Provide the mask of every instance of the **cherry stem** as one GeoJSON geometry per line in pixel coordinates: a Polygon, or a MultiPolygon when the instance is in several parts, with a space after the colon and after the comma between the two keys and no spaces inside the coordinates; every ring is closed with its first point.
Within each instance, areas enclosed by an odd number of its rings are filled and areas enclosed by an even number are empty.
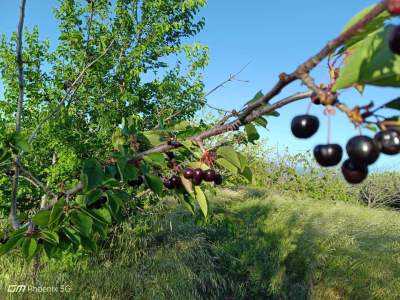
{"type": "Polygon", "coordinates": [[[311,101],[309,103],[306,111],[306,115],[309,115],[311,110],[311,108],[313,104],[311,101]]]}
{"type": "Polygon", "coordinates": [[[327,143],[330,144],[331,142],[331,116],[332,115],[328,114],[327,126],[328,128],[327,143]]]}
{"type": "Polygon", "coordinates": [[[360,137],[362,134],[362,130],[360,125],[358,126],[357,126],[359,133],[360,137]]]}

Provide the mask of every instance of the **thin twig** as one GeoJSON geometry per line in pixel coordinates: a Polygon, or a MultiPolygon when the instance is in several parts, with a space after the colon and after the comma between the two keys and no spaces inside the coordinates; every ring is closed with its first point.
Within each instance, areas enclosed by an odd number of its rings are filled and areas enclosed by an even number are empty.
{"type": "Polygon", "coordinates": [[[41,188],[45,193],[54,198],[55,197],[57,197],[57,195],[53,192],[44,184],[36,177],[29,171],[26,169],[19,163],[18,165],[22,173],[24,173],[28,178],[34,182],[36,186],[41,188]]]}
{"type": "MultiPolygon", "coordinates": [[[[24,78],[23,69],[22,46],[23,41],[22,39],[23,33],[23,29],[25,14],[25,10],[26,0],[20,0],[19,15],[18,29],[17,33],[16,52],[16,59],[18,71],[18,81],[19,93],[17,105],[16,120],[16,132],[17,134],[21,132],[21,123],[23,110],[24,94],[24,78]]],[[[17,156],[14,164],[15,168],[15,172],[13,177],[10,216],[9,215],[10,222],[14,229],[17,229],[21,226],[16,214],[17,212],[17,194],[19,179],[19,161],[21,157],[17,156]]]]}
{"type": "MultiPolygon", "coordinates": [[[[248,83],[249,81],[245,80],[241,80],[237,79],[237,76],[243,72],[247,67],[250,63],[250,62],[245,65],[237,72],[234,74],[230,74],[228,78],[223,81],[209,91],[201,98],[198,101],[212,109],[217,111],[221,113],[226,113],[232,115],[232,111],[227,110],[213,106],[208,103],[206,98],[210,95],[218,90],[224,86],[229,82],[230,82],[234,80],[248,83]]],[[[175,117],[179,115],[185,111],[181,110],[174,113],[165,119],[164,122],[167,122],[171,120],[175,117]]],[[[158,124],[155,128],[155,129],[160,128],[158,124]]]]}

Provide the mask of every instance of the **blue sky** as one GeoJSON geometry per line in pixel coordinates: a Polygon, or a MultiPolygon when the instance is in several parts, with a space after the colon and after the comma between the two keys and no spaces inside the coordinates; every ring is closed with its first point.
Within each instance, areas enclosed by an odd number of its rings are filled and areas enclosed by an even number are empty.
{"type": "MultiPolygon", "coordinates": [[[[348,20],[357,12],[376,1],[364,0],[337,0],[329,3],[319,0],[310,0],[304,1],[294,0],[280,1],[253,0],[245,1],[219,0],[211,0],[201,13],[206,19],[206,28],[193,40],[209,45],[211,58],[210,63],[204,74],[207,91],[250,62],[252,62],[240,76],[241,79],[249,80],[249,83],[233,82],[209,96],[209,103],[226,109],[238,109],[259,90],[267,91],[276,81],[279,73],[293,71],[297,65],[315,53],[330,39],[336,36],[348,20]]],[[[280,149],[288,148],[292,152],[306,151],[312,149],[314,145],[326,142],[326,122],[323,116],[321,107],[314,106],[311,112],[320,116],[321,128],[315,136],[308,140],[297,140],[290,134],[290,121],[295,115],[305,113],[308,102],[302,101],[280,109],[281,118],[271,118],[268,129],[261,132],[263,137],[267,138],[270,146],[276,146],[280,149]]],[[[51,8],[56,4],[57,0],[27,0],[27,9],[26,24],[30,27],[35,24],[39,25],[42,38],[49,38],[54,41],[57,32],[51,8]]],[[[371,100],[378,104],[398,96],[398,92],[393,89],[368,87],[363,97],[352,91],[345,91],[340,98],[350,106],[369,102],[371,100]]],[[[17,25],[18,1],[1,0],[0,9],[3,13],[0,22],[1,33],[9,33],[15,30],[17,25]]],[[[345,145],[347,140],[358,132],[339,111],[333,120],[332,141],[345,145]]],[[[400,155],[393,157],[381,156],[380,160],[372,167],[376,170],[395,169],[400,165],[400,155]]],[[[328,78],[325,64],[312,73],[318,82],[327,82],[328,78]]],[[[277,99],[306,89],[296,83],[291,86],[277,99]]]]}

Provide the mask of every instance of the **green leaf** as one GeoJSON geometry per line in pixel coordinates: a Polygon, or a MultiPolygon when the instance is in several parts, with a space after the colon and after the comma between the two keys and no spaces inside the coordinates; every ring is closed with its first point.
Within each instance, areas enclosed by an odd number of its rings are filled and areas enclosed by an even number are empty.
{"type": "Polygon", "coordinates": [[[32,238],[25,238],[22,244],[22,251],[24,258],[28,260],[31,259],[34,255],[37,249],[37,247],[38,245],[36,240],[32,238]]]}
{"type": "MultiPolygon", "coordinates": [[[[385,21],[391,17],[391,14],[386,10],[380,14],[372,20],[361,30],[353,37],[345,42],[344,46],[340,52],[344,51],[365,38],[372,33],[373,33],[383,27],[385,21]]],[[[354,25],[359,21],[373,9],[377,5],[374,4],[364,9],[352,18],[346,25],[343,29],[342,33],[354,25]]]]}
{"type": "Polygon", "coordinates": [[[240,161],[240,165],[241,165],[239,169],[241,169],[238,171],[243,172],[243,170],[247,167],[248,163],[247,162],[247,158],[243,155],[241,153],[237,153],[238,156],[240,161]]]}
{"type": "Polygon", "coordinates": [[[182,184],[186,191],[190,194],[194,194],[193,185],[191,181],[187,179],[182,175],[180,175],[181,180],[182,184]]]}
{"type": "Polygon", "coordinates": [[[94,203],[99,200],[99,199],[103,193],[100,189],[96,189],[91,191],[86,195],[85,200],[85,204],[88,206],[92,205],[94,203]]]}
{"type": "Polygon", "coordinates": [[[81,239],[81,244],[84,249],[90,252],[95,252],[97,249],[97,245],[92,239],[82,236],[81,239]]]}
{"type": "Polygon", "coordinates": [[[182,193],[178,193],[180,194],[177,194],[180,201],[194,216],[195,213],[195,206],[194,197],[190,195],[182,193]]]}
{"type": "Polygon", "coordinates": [[[400,97],[398,98],[397,98],[391,101],[385,105],[385,108],[395,109],[396,110],[400,110],[400,97]]]}
{"type": "Polygon", "coordinates": [[[53,207],[49,218],[48,226],[55,225],[60,219],[62,217],[65,203],[65,201],[64,199],[60,199],[53,207]]]}
{"type": "Polygon", "coordinates": [[[138,177],[138,170],[132,165],[131,165],[126,157],[120,157],[117,161],[117,166],[120,176],[123,181],[134,180],[136,180],[138,177]]]}
{"type": "Polygon", "coordinates": [[[44,242],[43,245],[44,250],[48,258],[50,258],[54,257],[55,252],[56,254],[57,247],[53,244],[46,242],[44,242]]]}
{"type": "Polygon", "coordinates": [[[239,174],[241,175],[245,178],[251,183],[252,181],[252,172],[250,168],[249,167],[245,167],[243,171],[239,174]]]}
{"type": "Polygon", "coordinates": [[[86,191],[91,190],[99,186],[102,182],[104,177],[104,173],[101,166],[97,160],[93,159],[90,159],[85,161],[82,169],[81,176],[81,180],[84,186],[84,190],[86,191]]]}
{"type": "Polygon", "coordinates": [[[156,146],[164,142],[169,138],[169,134],[165,131],[161,130],[157,131],[158,130],[155,130],[151,131],[146,131],[142,133],[152,146],[156,146]]]}
{"type": "Polygon", "coordinates": [[[63,227],[61,230],[68,239],[73,243],[78,245],[81,244],[81,238],[77,233],[77,231],[72,228],[68,227],[63,227]]]}
{"type": "Polygon", "coordinates": [[[224,158],[232,164],[237,167],[240,168],[241,166],[240,160],[238,156],[237,157],[237,153],[232,146],[224,146],[217,149],[217,155],[224,158]]]}
{"type": "Polygon", "coordinates": [[[205,218],[207,218],[208,214],[208,204],[206,196],[202,190],[199,186],[195,186],[195,188],[196,198],[199,204],[201,210],[205,218]]]}
{"type": "Polygon", "coordinates": [[[163,168],[167,167],[165,158],[163,154],[161,153],[151,153],[153,154],[146,155],[144,158],[144,160],[150,164],[158,166],[163,168]]]}
{"type": "Polygon", "coordinates": [[[216,163],[226,169],[230,172],[234,174],[238,174],[238,168],[231,163],[225,159],[224,158],[220,158],[216,160],[216,163]]]}
{"type": "Polygon", "coordinates": [[[158,195],[161,195],[163,190],[163,183],[160,177],[149,174],[148,173],[145,177],[148,185],[151,190],[158,195]]]}
{"type": "Polygon", "coordinates": [[[261,117],[257,119],[254,122],[256,125],[266,128],[268,124],[268,121],[263,117],[261,117]]]}
{"type": "Polygon", "coordinates": [[[252,103],[256,101],[265,95],[261,92],[263,91],[262,90],[258,91],[252,99],[245,103],[248,104],[252,103]]]}
{"type": "Polygon", "coordinates": [[[56,232],[46,230],[42,230],[40,233],[40,237],[47,242],[51,244],[56,245],[59,243],[59,238],[56,232]]]}
{"type": "Polygon", "coordinates": [[[99,234],[103,240],[106,240],[108,235],[107,226],[106,224],[95,221],[93,224],[93,231],[99,233],[99,234]]]}
{"type": "Polygon", "coordinates": [[[192,168],[194,169],[199,168],[203,170],[205,170],[209,169],[209,166],[203,162],[195,161],[197,162],[192,162],[188,163],[188,167],[192,168]]]}
{"type": "Polygon", "coordinates": [[[111,224],[112,222],[112,218],[110,212],[107,208],[103,208],[99,209],[94,209],[90,210],[91,213],[95,215],[96,219],[95,217],[96,220],[100,220],[107,223],[107,224],[111,224]]]}
{"type": "Polygon", "coordinates": [[[48,225],[50,217],[51,212],[49,211],[39,211],[32,219],[33,222],[37,225],[42,226],[40,227],[45,227],[48,225]]]}
{"type": "Polygon", "coordinates": [[[85,236],[89,236],[92,230],[92,226],[93,222],[92,218],[80,211],[76,210],[75,210],[71,212],[70,217],[71,223],[75,226],[77,230],[85,236]]]}
{"type": "Polygon", "coordinates": [[[393,87],[400,87],[400,56],[393,54],[389,48],[388,43],[389,32],[393,29],[393,26],[388,26],[383,29],[377,31],[358,43],[352,47],[350,56],[345,61],[344,65],[340,71],[340,75],[333,88],[334,91],[360,84],[393,87]]]}
{"type": "Polygon", "coordinates": [[[247,136],[248,141],[252,143],[260,138],[260,136],[256,128],[253,124],[250,123],[245,125],[245,129],[247,136]]]}
{"type": "Polygon", "coordinates": [[[0,147],[0,163],[3,163],[11,158],[11,155],[9,151],[7,151],[9,150],[3,147],[0,147]]]}
{"type": "Polygon", "coordinates": [[[21,232],[17,234],[16,234],[9,238],[9,240],[4,244],[0,246],[0,256],[5,254],[14,249],[23,239],[25,235],[25,232],[21,232]]]}

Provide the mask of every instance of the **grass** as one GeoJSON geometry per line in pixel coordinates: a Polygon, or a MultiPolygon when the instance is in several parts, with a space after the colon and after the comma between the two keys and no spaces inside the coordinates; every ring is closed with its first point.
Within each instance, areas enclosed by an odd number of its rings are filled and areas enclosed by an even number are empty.
{"type": "Polygon", "coordinates": [[[179,208],[164,208],[151,210],[116,229],[115,237],[98,255],[86,256],[68,256],[58,263],[52,262],[45,265],[37,279],[42,286],[56,286],[67,284],[71,286],[71,294],[12,294],[6,294],[7,284],[28,283],[31,277],[25,274],[26,266],[16,257],[0,258],[0,299],[236,299],[400,299],[400,219],[397,212],[381,209],[373,209],[352,203],[334,202],[306,198],[302,193],[291,197],[254,189],[235,192],[226,190],[210,201],[214,211],[208,223],[196,225],[196,220],[179,208]]]}

